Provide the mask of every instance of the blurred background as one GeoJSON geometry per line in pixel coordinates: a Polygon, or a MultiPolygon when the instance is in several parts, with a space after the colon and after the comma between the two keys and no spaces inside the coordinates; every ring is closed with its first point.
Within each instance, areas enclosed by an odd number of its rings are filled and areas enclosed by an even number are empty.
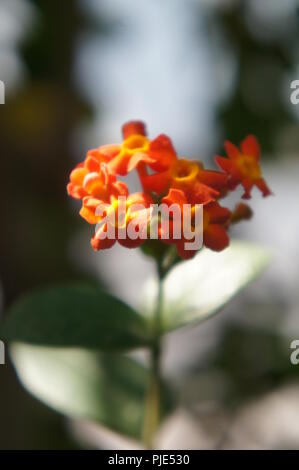
{"type": "MultiPolygon", "coordinates": [[[[238,144],[248,133],[254,133],[262,143],[264,175],[276,196],[263,201],[253,196],[254,220],[235,229],[234,235],[272,248],[273,260],[266,273],[233,301],[225,311],[200,327],[171,335],[166,339],[164,372],[180,396],[182,407],[163,427],[160,438],[162,447],[225,448],[299,448],[299,367],[290,364],[290,340],[299,339],[298,307],[299,249],[297,241],[299,228],[298,204],[299,196],[299,107],[290,103],[291,82],[299,79],[299,2],[295,0],[119,0],[31,0],[0,0],[0,78],[6,85],[6,104],[0,106],[0,141],[2,221],[0,235],[0,290],[1,314],[21,294],[40,286],[74,280],[97,280],[135,307],[140,304],[140,285],[153,274],[153,265],[141,253],[116,247],[106,253],[94,254],[90,247],[91,228],[78,216],[78,205],[67,197],[65,188],[70,170],[84,158],[86,150],[104,143],[120,141],[120,124],[132,118],[146,121],[151,138],[162,132],[170,135],[179,153],[212,164],[214,154],[223,152],[223,141],[226,137],[238,144]]],[[[0,370],[0,449],[102,447],[99,429],[87,423],[70,423],[27,394],[18,381],[8,361],[0,370]]]]}

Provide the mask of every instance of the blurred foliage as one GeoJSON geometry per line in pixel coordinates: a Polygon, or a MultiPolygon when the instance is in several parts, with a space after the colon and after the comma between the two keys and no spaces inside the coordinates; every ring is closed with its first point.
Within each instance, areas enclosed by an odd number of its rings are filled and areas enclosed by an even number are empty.
{"type": "Polygon", "coordinates": [[[270,254],[262,248],[249,243],[235,240],[231,242],[229,247],[221,253],[212,251],[208,249],[203,249],[190,261],[181,263],[172,269],[163,281],[163,328],[165,332],[186,326],[191,326],[206,320],[217,313],[236,295],[263,271],[270,261],[270,254]]]}
{"type": "Polygon", "coordinates": [[[80,24],[78,19],[77,2],[73,0],[66,3],[59,3],[59,14],[57,14],[58,3],[49,0],[34,2],[38,9],[38,27],[30,33],[23,47],[23,55],[30,81],[14,95],[10,96],[6,105],[0,109],[0,137],[1,171],[3,177],[0,189],[0,197],[5,203],[3,207],[2,218],[5,222],[5,229],[0,232],[1,281],[4,291],[4,298],[7,303],[24,291],[51,281],[82,277],[82,273],[76,273],[68,258],[68,244],[79,221],[71,215],[65,187],[69,172],[74,163],[74,156],[70,146],[71,138],[75,127],[88,111],[87,105],[83,103],[72,83],[72,67],[75,43],[80,24]]]}
{"type": "Polygon", "coordinates": [[[239,1],[229,8],[219,9],[216,20],[234,54],[237,61],[237,75],[231,96],[219,107],[218,120],[221,126],[223,135],[234,142],[238,143],[249,133],[255,134],[259,139],[266,156],[273,155],[277,137],[283,128],[295,123],[295,117],[291,112],[291,107],[287,105],[289,91],[287,78],[294,73],[298,60],[297,53],[299,45],[299,14],[292,16],[297,20],[291,25],[287,22],[282,27],[282,37],[273,34],[269,37],[263,37],[262,33],[267,31],[269,24],[260,23],[255,26],[260,29],[260,35],[255,34],[249,26],[248,13],[248,2],[239,1]]]}
{"type": "MultiPolygon", "coordinates": [[[[0,147],[2,180],[0,187],[0,195],[2,202],[2,229],[0,233],[0,275],[4,301],[7,306],[23,292],[50,282],[82,279],[82,272],[77,272],[69,257],[69,242],[80,222],[72,216],[65,188],[69,172],[73,166],[75,156],[70,144],[74,129],[83,117],[90,115],[90,111],[74,87],[72,67],[77,37],[81,22],[77,0],[71,0],[65,3],[49,0],[32,1],[37,8],[37,24],[28,34],[21,50],[28,77],[23,86],[6,100],[6,105],[0,107],[0,147]]],[[[56,416],[23,392],[9,364],[0,368],[0,448],[69,448],[73,446],[66,434],[61,417],[56,416]]]]}
{"type": "Polygon", "coordinates": [[[223,333],[219,346],[216,353],[209,364],[210,366],[224,371],[228,374],[231,384],[229,400],[230,405],[238,401],[245,401],[249,398],[252,398],[264,393],[278,386],[284,381],[299,380],[298,369],[291,364],[290,359],[290,355],[289,342],[276,332],[267,331],[267,329],[247,327],[241,325],[233,324],[227,326],[223,333]]]}
{"type": "MultiPolygon", "coordinates": [[[[145,393],[147,386],[147,370],[123,356],[102,354],[93,351],[112,352],[153,346],[155,338],[150,329],[152,315],[146,318],[121,301],[95,286],[72,285],[35,291],[16,302],[11,308],[7,319],[0,331],[1,336],[12,345],[12,359],[19,377],[27,389],[45,403],[69,417],[79,417],[96,421],[131,437],[140,437],[145,393]],[[136,379],[142,388],[135,387],[136,379]]],[[[247,243],[234,242],[230,248],[221,254],[206,250],[191,261],[183,263],[170,271],[163,284],[162,326],[161,335],[170,330],[196,323],[219,311],[233,296],[259,274],[268,262],[268,255],[264,250],[247,243]]],[[[165,406],[160,408],[163,413],[170,407],[165,406]]],[[[151,299],[152,306],[156,304],[155,299],[151,299]]]]}
{"type": "MultiPolygon", "coordinates": [[[[299,383],[299,369],[290,363],[290,339],[281,334],[278,328],[271,329],[265,326],[242,323],[232,320],[227,322],[221,332],[215,348],[204,355],[204,360],[186,370],[183,384],[176,385],[182,404],[193,411],[201,404],[209,410],[209,403],[219,409],[230,411],[238,410],[239,406],[255,400],[278,388],[283,384],[299,383]]],[[[261,313],[268,314],[268,310],[271,306],[255,304],[261,313]]],[[[253,310],[253,305],[242,305],[249,313],[253,310]]]]}
{"type": "MultiPolygon", "coordinates": [[[[47,348],[15,343],[12,347],[12,356],[20,377],[25,387],[38,398],[56,410],[71,418],[81,418],[99,422],[105,426],[124,435],[138,439],[141,437],[144,409],[144,402],[149,379],[149,375],[147,369],[137,362],[125,356],[114,354],[102,354],[87,350],[47,348]]],[[[172,400],[166,388],[164,388],[163,397],[163,414],[172,410],[172,400]]]]}
{"type": "Polygon", "coordinates": [[[8,363],[5,367],[0,367],[0,420],[1,424],[0,435],[0,450],[31,449],[72,449],[78,447],[68,434],[65,421],[62,417],[54,413],[34,398],[28,394],[26,390],[16,381],[15,373],[8,363]]]}
{"type": "Polygon", "coordinates": [[[20,299],[11,307],[6,321],[0,331],[0,335],[5,341],[14,342],[22,342],[37,345],[60,347],[76,347],[109,351],[120,351],[150,345],[149,329],[144,318],[125,303],[96,286],[90,286],[77,284],[71,285],[70,284],[35,291],[20,299]]]}

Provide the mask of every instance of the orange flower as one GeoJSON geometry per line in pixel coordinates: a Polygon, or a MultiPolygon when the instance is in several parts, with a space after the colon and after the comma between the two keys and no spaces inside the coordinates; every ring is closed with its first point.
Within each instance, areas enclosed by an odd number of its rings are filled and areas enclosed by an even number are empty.
{"type": "Polygon", "coordinates": [[[201,162],[197,162],[184,159],[177,159],[171,164],[167,170],[160,173],[156,173],[152,175],[146,175],[141,177],[143,186],[148,192],[154,192],[159,195],[164,194],[171,188],[184,190],[189,203],[208,203],[220,196],[220,192],[226,188],[226,182],[227,178],[225,174],[213,170],[209,171],[203,169],[201,162]]]}
{"type": "Polygon", "coordinates": [[[122,131],[124,140],[119,147],[119,152],[111,160],[109,164],[109,170],[113,173],[124,176],[136,168],[140,175],[146,174],[145,169],[145,163],[154,171],[162,171],[168,168],[177,158],[176,153],[169,138],[163,134],[151,141],[147,138],[144,124],[139,121],[131,121],[122,126],[122,131]]]}
{"type": "Polygon", "coordinates": [[[101,201],[86,201],[87,204],[91,203],[95,216],[96,223],[100,223],[95,235],[91,240],[92,247],[96,251],[112,247],[117,240],[122,245],[129,248],[135,248],[141,245],[147,238],[147,232],[150,219],[150,206],[153,201],[148,195],[141,193],[134,193],[123,199],[116,199],[110,204],[101,203],[101,201]],[[110,232],[110,237],[106,235],[110,232]]]}
{"type": "Polygon", "coordinates": [[[168,168],[171,163],[177,159],[176,153],[169,138],[163,134],[151,141],[147,138],[145,125],[139,121],[131,121],[123,125],[122,132],[124,140],[120,146],[119,151],[109,163],[109,168],[111,172],[120,175],[125,175],[134,169],[141,170],[142,175],[146,163],[153,171],[162,171],[168,168]]]}
{"type": "Polygon", "coordinates": [[[168,136],[162,134],[150,142],[146,153],[139,152],[132,157],[129,166],[129,171],[135,168],[141,163],[147,163],[150,168],[155,171],[160,172],[168,169],[173,163],[177,161],[177,156],[174,148],[171,141],[168,136]]]}
{"type": "MultiPolygon", "coordinates": [[[[231,211],[226,208],[220,206],[219,202],[212,202],[203,206],[203,218],[202,222],[203,244],[212,250],[217,251],[221,251],[229,245],[229,239],[227,231],[231,216],[231,211]]],[[[170,240],[167,240],[166,243],[175,243],[176,245],[179,256],[185,259],[189,259],[193,257],[198,250],[190,250],[185,248],[185,244],[194,241],[194,238],[188,241],[184,236],[182,228],[182,222],[180,225],[181,230],[181,235],[179,239],[174,239],[173,235],[176,227],[173,224],[173,219],[170,222],[169,236],[170,240]]],[[[167,195],[161,201],[169,206],[177,205],[181,210],[181,215],[184,207],[188,202],[183,190],[171,189],[167,195]]],[[[165,228],[162,223],[160,231],[161,240],[163,238],[165,228]]],[[[195,211],[195,205],[191,206],[191,218],[195,211]]],[[[196,228],[193,217],[192,222],[193,229],[195,232],[196,228]]]]}
{"type": "Polygon", "coordinates": [[[270,195],[271,192],[262,176],[260,165],[260,148],[257,140],[253,135],[249,135],[241,142],[241,151],[235,145],[228,141],[225,142],[225,148],[228,158],[216,156],[216,161],[219,167],[225,171],[229,176],[228,184],[230,189],[234,189],[241,183],[245,191],[242,197],[245,199],[251,198],[251,190],[254,185],[258,187],[262,193],[264,197],[270,195]]]}
{"type": "Polygon", "coordinates": [[[247,204],[243,203],[238,203],[234,209],[231,215],[231,223],[235,223],[239,222],[243,220],[248,220],[252,218],[253,214],[252,210],[251,209],[247,204]]]}
{"type": "Polygon", "coordinates": [[[229,245],[229,238],[227,232],[227,230],[231,215],[231,211],[227,208],[223,207],[217,202],[213,202],[204,207],[203,221],[203,241],[204,245],[214,251],[221,251],[229,245]]]}
{"type": "MultiPolygon", "coordinates": [[[[116,177],[109,173],[107,163],[119,153],[119,146],[111,145],[105,145],[107,146],[102,146],[97,149],[93,149],[87,152],[86,158],[84,162],[79,163],[71,173],[70,176],[70,181],[67,187],[68,194],[76,199],[81,199],[85,196],[90,195],[96,195],[93,191],[98,192],[105,187],[107,195],[116,181],[116,177]]],[[[122,192],[120,184],[115,185],[119,186],[119,190],[122,192]]]]}
{"type": "Polygon", "coordinates": [[[266,197],[271,193],[262,177],[260,167],[260,153],[257,141],[253,136],[248,136],[241,144],[241,150],[227,140],[225,146],[228,158],[217,156],[216,161],[223,171],[206,170],[201,162],[184,159],[179,159],[169,137],[163,134],[151,140],[147,137],[145,125],[140,121],[129,121],[122,127],[123,143],[114,145],[105,145],[87,152],[86,158],[71,173],[67,191],[73,198],[82,200],[81,216],[90,224],[97,225],[96,232],[91,241],[92,247],[96,250],[111,248],[117,242],[127,247],[137,247],[146,241],[150,234],[153,198],[156,204],[164,203],[170,206],[175,205],[181,211],[178,216],[172,213],[166,222],[159,213],[156,219],[159,240],[165,244],[175,244],[179,256],[185,259],[192,258],[199,248],[195,242],[190,248],[191,241],[198,241],[198,235],[202,236],[203,245],[215,251],[221,251],[229,245],[228,230],[231,224],[250,218],[253,211],[245,204],[239,203],[232,212],[219,204],[218,200],[242,183],[245,191],[242,198],[249,198],[252,187],[256,185],[266,197]],[[129,194],[128,187],[124,182],[117,179],[118,175],[124,176],[136,169],[144,192],[129,194]],[[186,203],[191,210],[188,230],[188,234],[184,232],[184,210],[186,203]],[[202,204],[203,218],[199,221],[197,215],[197,207],[202,204]],[[114,230],[115,234],[112,238],[108,235],[114,230]],[[125,197],[125,203],[119,198],[125,197]]]}
{"type": "Polygon", "coordinates": [[[109,163],[109,169],[112,173],[124,176],[128,174],[133,168],[137,168],[139,163],[146,163],[151,161],[151,160],[148,154],[150,143],[146,135],[145,125],[139,121],[132,121],[123,125],[122,130],[124,139],[119,148],[119,151],[109,163]],[[132,159],[134,159],[134,163],[132,167],[132,159]],[[140,160],[137,158],[140,157],[140,160]]]}

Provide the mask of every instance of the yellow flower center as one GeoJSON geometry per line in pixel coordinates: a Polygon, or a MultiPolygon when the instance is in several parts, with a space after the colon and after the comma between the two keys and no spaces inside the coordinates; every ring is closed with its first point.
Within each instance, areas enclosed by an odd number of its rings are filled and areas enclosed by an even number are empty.
{"type": "Polygon", "coordinates": [[[177,160],[174,165],[171,172],[172,173],[172,177],[176,182],[181,183],[191,183],[195,181],[199,171],[199,168],[197,164],[189,161],[188,160],[180,159],[182,160],[177,160]]]}
{"type": "Polygon", "coordinates": [[[249,177],[252,181],[257,180],[261,178],[261,171],[258,162],[252,157],[244,155],[239,159],[238,160],[238,165],[243,175],[249,177]]]}
{"type": "Polygon", "coordinates": [[[135,134],[129,137],[125,140],[123,142],[122,146],[123,150],[124,150],[131,155],[132,155],[138,152],[147,152],[149,148],[149,143],[148,139],[144,136],[135,134]]]}

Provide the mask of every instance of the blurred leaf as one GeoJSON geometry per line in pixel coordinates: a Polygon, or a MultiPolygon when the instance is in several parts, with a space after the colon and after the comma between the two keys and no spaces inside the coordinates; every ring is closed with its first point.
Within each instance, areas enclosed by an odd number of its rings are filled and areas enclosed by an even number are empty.
{"type": "Polygon", "coordinates": [[[16,341],[38,345],[53,346],[82,347],[92,349],[100,349],[104,350],[133,348],[147,345],[149,340],[146,334],[146,325],[144,319],[130,307],[121,301],[99,289],[91,286],[84,286],[75,285],[71,286],[51,288],[37,291],[21,299],[13,305],[1,330],[1,337],[8,341],[16,341]]]}
{"type": "Polygon", "coordinates": [[[263,270],[269,261],[269,253],[262,248],[246,242],[231,242],[230,247],[220,253],[213,252],[205,248],[193,259],[178,265],[164,278],[163,291],[163,309],[164,331],[176,329],[192,323],[197,323],[209,317],[217,312],[234,296],[263,270]]]}
{"type": "MultiPolygon", "coordinates": [[[[272,331],[264,327],[243,325],[231,323],[222,331],[217,348],[212,352],[211,357],[206,360],[206,368],[210,370],[216,370],[221,371],[224,376],[229,377],[230,385],[230,392],[227,399],[231,405],[235,401],[240,401],[269,392],[288,380],[298,380],[298,370],[293,365],[290,360],[290,341],[279,329],[278,325],[276,325],[277,331],[273,330],[275,323],[273,321],[272,331]]],[[[273,312],[275,305],[269,303],[267,312],[265,304],[260,312],[270,317],[273,312]]],[[[249,305],[249,309],[254,306],[249,305]]]]}
{"type": "Polygon", "coordinates": [[[46,348],[16,343],[11,346],[11,356],[19,377],[24,386],[35,396],[52,408],[72,418],[79,418],[97,421],[113,430],[138,439],[141,434],[145,394],[148,380],[148,371],[137,362],[122,355],[100,353],[79,349],[46,348]]]}

